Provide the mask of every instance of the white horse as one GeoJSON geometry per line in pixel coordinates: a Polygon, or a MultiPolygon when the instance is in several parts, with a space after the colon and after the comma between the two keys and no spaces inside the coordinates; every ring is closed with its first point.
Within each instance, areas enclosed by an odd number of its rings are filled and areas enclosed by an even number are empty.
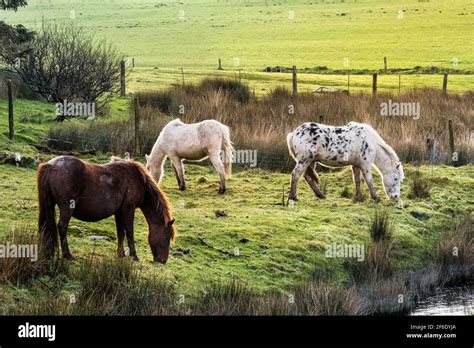
{"type": "Polygon", "coordinates": [[[201,122],[192,124],[185,124],[177,118],[167,124],[162,130],[156,142],[153,147],[150,155],[145,155],[147,163],[147,168],[156,181],[160,182],[163,175],[163,169],[166,158],[170,159],[177,178],[178,184],[180,190],[185,190],[184,168],[183,163],[184,160],[195,161],[200,161],[209,158],[214,167],[220,176],[220,187],[218,192],[222,194],[226,191],[225,180],[225,175],[230,176],[232,169],[232,159],[233,149],[230,137],[229,128],[215,120],[205,120],[201,122]],[[223,162],[221,158],[221,152],[223,155],[223,162]]]}
{"type": "Polygon", "coordinates": [[[360,195],[360,177],[361,171],[369,188],[371,196],[375,201],[379,201],[374,185],[371,170],[372,166],[376,167],[383,179],[384,190],[391,199],[397,199],[400,195],[400,188],[401,182],[404,178],[403,168],[396,153],[378,134],[370,125],[353,122],[341,127],[329,126],[310,122],[303,124],[287,135],[287,141],[290,154],[297,163],[292,173],[291,180],[291,188],[288,199],[297,200],[296,189],[298,181],[302,175],[317,196],[321,199],[325,198],[319,187],[319,179],[315,169],[316,161],[327,167],[339,167],[352,165],[353,177],[356,188],[356,195],[360,195]]]}

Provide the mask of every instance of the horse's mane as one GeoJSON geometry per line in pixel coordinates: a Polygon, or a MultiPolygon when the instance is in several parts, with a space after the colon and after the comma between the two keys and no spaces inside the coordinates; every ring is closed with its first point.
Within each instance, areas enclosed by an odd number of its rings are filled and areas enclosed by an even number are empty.
{"type": "Polygon", "coordinates": [[[173,126],[180,125],[184,125],[184,123],[178,118],[175,119],[169,122],[166,126],[173,126]]]}
{"type": "Polygon", "coordinates": [[[400,163],[399,157],[398,156],[391,146],[388,145],[372,127],[368,124],[364,124],[364,125],[367,131],[368,130],[370,135],[379,147],[388,155],[392,162],[394,162],[397,170],[398,170],[400,177],[402,181],[404,177],[403,167],[400,163]]]}
{"type": "MultiPolygon", "coordinates": [[[[134,166],[143,179],[147,190],[150,194],[155,195],[158,199],[158,209],[163,213],[165,222],[166,223],[173,220],[172,213],[172,209],[171,204],[167,196],[161,189],[154,180],[148,172],[144,165],[139,162],[131,160],[125,160],[115,156],[111,158],[111,162],[123,161],[130,165],[134,166]]],[[[171,227],[171,240],[174,241],[176,237],[176,231],[173,223],[171,227]]]]}

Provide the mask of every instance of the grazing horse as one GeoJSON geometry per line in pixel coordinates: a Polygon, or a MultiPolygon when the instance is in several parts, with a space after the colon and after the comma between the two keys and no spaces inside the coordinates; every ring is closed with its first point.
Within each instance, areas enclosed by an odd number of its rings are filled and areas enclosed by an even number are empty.
{"type": "Polygon", "coordinates": [[[103,165],[97,165],[86,162],[71,156],[60,156],[40,165],[38,170],[37,177],[39,200],[39,227],[40,239],[46,252],[50,256],[54,255],[57,245],[57,228],[55,218],[55,205],[59,207],[59,235],[63,257],[67,259],[74,259],[69,250],[66,236],[69,222],[72,217],[88,222],[101,220],[114,215],[117,230],[118,244],[117,255],[122,258],[125,254],[123,245],[124,235],[126,234],[131,257],[138,262],[134,242],[134,232],[133,228],[135,208],[140,208],[146,218],[149,228],[148,240],[155,262],[166,263],[168,258],[170,241],[175,239],[174,221],[171,214],[171,206],[166,196],[140,162],[128,161],[113,157],[110,163],[103,165]]]}
{"type": "Polygon", "coordinates": [[[230,137],[229,128],[215,120],[205,120],[199,123],[187,124],[183,123],[179,119],[175,119],[167,124],[161,131],[156,142],[153,147],[150,156],[146,155],[147,168],[155,179],[156,181],[160,182],[163,174],[163,167],[167,157],[170,159],[173,168],[177,179],[179,190],[185,190],[186,186],[185,182],[183,160],[200,161],[209,158],[220,177],[220,187],[218,192],[222,194],[226,192],[225,179],[225,175],[230,176],[232,169],[232,157],[233,149],[230,137]],[[223,154],[224,164],[221,158],[222,149],[223,154]]]}
{"type": "Polygon", "coordinates": [[[291,180],[291,188],[288,199],[297,200],[296,189],[298,181],[302,175],[317,196],[321,199],[325,198],[319,187],[319,178],[315,170],[316,162],[328,167],[339,167],[352,165],[353,177],[356,188],[356,195],[360,195],[360,174],[362,173],[370,191],[371,196],[375,201],[379,201],[374,185],[371,170],[372,166],[376,167],[383,179],[384,190],[391,199],[397,199],[400,195],[400,184],[404,177],[403,168],[396,153],[378,134],[369,124],[350,122],[346,126],[336,127],[311,122],[303,124],[287,135],[287,141],[290,154],[297,163],[292,173],[291,180]]]}

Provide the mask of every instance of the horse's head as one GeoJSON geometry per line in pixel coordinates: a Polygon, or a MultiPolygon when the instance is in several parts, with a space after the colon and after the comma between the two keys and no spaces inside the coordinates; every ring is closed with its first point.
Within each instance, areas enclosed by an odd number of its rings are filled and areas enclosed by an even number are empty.
{"type": "Polygon", "coordinates": [[[164,264],[166,263],[169,255],[170,242],[174,239],[174,235],[175,233],[173,224],[175,220],[174,219],[169,221],[162,225],[150,225],[148,239],[149,243],[153,256],[154,261],[164,264]]]}
{"type": "Polygon", "coordinates": [[[393,169],[383,175],[383,180],[384,188],[386,193],[390,199],[396,199],[400,198],[400,194],[401,184],[404,178],[403,168],[401,162],[397,162],[394,166],[393,169]]]}
{"type": "MultiPolygon", "coordinates": [[[[136,166],[145,183],[145,193],[141,209],[144,214],[149,227],[148,241],[153,255],[154,262],[166,263],[169,255],[170,242],[175,240],[175,235],[174,220],[172,216],[172,210],[170,202],[166,195],[145,168],[141,164],[136,166]]],[[[147,162],[149,162],[149,156],[146,155],[147,162]]]]}
{"type": "Polygon", "coordinates": [[[160,165],[156,165],[152,160],[152,156],[150,155],[145,154],[146,164],[146,168],[153,178],[158,182],[162,181],[161,180],[162,170],[161,163],[160,165]]]}

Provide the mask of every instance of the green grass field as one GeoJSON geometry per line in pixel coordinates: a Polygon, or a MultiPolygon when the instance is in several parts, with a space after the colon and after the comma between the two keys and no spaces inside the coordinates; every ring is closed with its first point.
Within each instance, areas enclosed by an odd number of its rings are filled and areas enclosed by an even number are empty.
{"type": "MultiPolygon", "coordinates": [[[[236,280],[263,294],[273,291],[284,293],[307,280],[316,272],[330,272],[333,284],[347,284],[350,274],[345,266],[346,259],[330,259],[325,256],[326,247],[333,243],[370,245],[369,226],[377,210],[386,209],[393,223],[394,231],[393,261],[398,271],[421,269],[437,262],[438,243],[450,229],[453,219],[473,204],[474,168],[470,165],[457,168],[445,166],[404,166],[407,178],[402,187],[403,210],[385,198],[378,204],[371,201],[366,186],[362,185],[366,200],[356,203],[342,192],[346,190],[353,192],[352,176],[349,168],[321,173],[322,186],[326,189],[327,200],[318,201],[303,180],[299,184],[299,201],[292,207],[282,206],[283,190],[288,190],[290,174],[234,166],[234,174],[228,181],[228,192],[223,196],[218,194],[218,176],[209,165],[203,166],[187,164],[186,171],[188,187],[185,192],[179,191],[169,164],[162,186],[171,199],[178,235],[166,266],[154,264],[147,240],[147,225],[141,212],[137,211],[135,222],[135,236],[138,254],[141,260],[137,267],[145,277],[165,280],[174,285],[179,294],[194,297],[214,282],[236,280]],[[417,169],[421,170],[425,179],[431,186],[431,199],[408,199],[409,185],[417,169]],[[216,217],[216,210],[224,210],[228,216],[216,217]]],[[[35,169],[3,164],[0,168],[0,239],[15,230],[27,230],[35,234],[38,212],[35,169]]],[[[1,139],[0,152],[9,151],[32,157],[38,152],[28,144],[41,142],[53,122],[55,107],[49,104],[18,99],[15,103],[17,132],[15,145],[7,141],[7,118],[0,118],[1,139]]],[[[81,265],[94,256],[104,260],[115,256],[116,236],[113,217],[95,223],[86,223],[73,219],[70,224],[68,235],[71,250],[81,265]],[[107,236],[107,240],[93,240],[90,236],[107,236]]],[[[0,297],[6,298],[9,308],[16,302],[38,304],[35,290],[20,285],[8,284],[0,287],[0,297]]],[[[128,99],[121,98],[113,101],[109,109],[109,115],[98,121],[97,125],[128,116],[128,99]]],[[[62,295],[76,292],[78,285],[58,278],[54,281],[62,295]]],[[[112,154],[100,153],[83,158],[96,163],[107,163],[112,154]]],[[[384,197],[379,176],[374,172],[378,192],[384,197]]],[[[6,114],[4,99],[0,99],[0,113],[6,114]]],[[[41,154],[42,159],[46,160],[54,155],[41,154]]]]}
{"type": "MultiPolygon", "coordinates": [[[[238,171],[228,182],[229,192],[224,196],[217,195],[218,177],[210,167],[187,165],[188,191],[178,191],[174,176],[168,168],[162,187],[169,195],[174,208],[178,235],[169,260],[165,266],[153,264],[147,240],[147,228],[143,215],[137,210],[135,236],[142,267],[150,275],[162,276],[172,281],[184,293],[194,293],[211,281],[236,278],[261,291],[272,289],[282,291],[308,278],[315,269],[323,269],[330,266],[337,271],[334,275],[340,281],[347,280],[342,258],[335,261],[324,257],[326,246],[333,243],[369,243],[368,226],[376,209],[386,209],[394,221],[395,233],[394,258],[399,269],[420,267],[436,260],[436,242],[449,228],[452,213],[463,209],[473,203],[471,194],[474,183],[474,170],[472,166],[457,168],[441,166],[420,168],[433,186],[431,200],[411,200],[407,198],[408,182],[404,185],[402,196],[406,208],[398,209],[385,198],[379,206],[368,199],[360,203],[353,203],[350,198],[341,198],[341,192],[346,185],[353,192],[350,169],[321,174],[322,180],[327,183],[327,201],[317,201],[304,182],[299,183],[300,201],[291,208],[281,206],[283,184],[288,188],[289,175],[255,170],[238,171]],[[216,218],[215,210],[224,210],[229,216],[216,218]],[[206,177],[207,183],[197,183],[201,177],[206,177]],[[199,238],[204,239],[211,247],[204,245],[199,238]],[[234,257],[223,252],[239,255],[234,257]]],[[[0,234],[4,234],[15,228],[30,227],[35,229],[37,218],[37,196],[34,170],[1,164],[0,169],[1,186],[0,195],[0,234]]],[[[116,237],[113,217],[97,223],[87,223],[72,219],[68,234],[71,251],[80,259],[86,259],[92,254],[108,257],[114,256],[116,248],[116,237]],[[108,236],[110,240],[91,240],[92,235],[108,236]]],[[[109,158],[102,156],[94,161],[107,162],[109,158]]],[[[408,178],[413,174],[413,167],[407,167],[408,178]]],[[[380,179],[376,187],[381,190],[380,179]]],[[[364,187],[366,197],[369,191],[364,187]]]]}
{"type": "MultiPolygon", "coordinates": [[[[148,68],[132,72],[131,90],[163,87],[170,83],[182,83],[180,70],[168,70],[184,68],[187,82],[212,74],[217,67],[217,59],[221,58],[228,75],[235,75],[234,69],[244,70],[243,77],[260,95],[277,84],[290,86],[288,74],[257,74],[267,66],[296,66],[301,69],[324,65],[331,69],[383,69],[383,57],[388,56],[388,68],[407,68],[431,66],[471,70],[474,66],[473,38],[470,34],[474,15],[474,4],[468,0],[455,0],[451,1],[433,0],[428,2],[375,0],[317,1],[182,1],[162,1],[158,3],[147,0],[131,1],[121,0],[90,1],[76,0],[32,0],[27,7],[18,11],[0,14],[10,23],[21,23],[31,28],[40,29],[42,18],[46,20],[68,21],[84,26],[111,42],[127,57],[134,57],[137,67],[148,68]]],[[[344,76],[322,76],[300,75],[300,90],[311,90],[321,85],[345,88],[348,79],[344,76]]],[[[426,86],[441,88],[442,76],[403,76],[402,88],[426,86]]],[[[449,90],[458,92],[474,89],[474,76],[462,76],[450,77],[449,90]]],[[[351,91],[370,89],[370,76],[354,76],[351,91]]],[[[382,77],[380,89],[398,90],[398,76],[382,77]]]]}
{"type": "MultiPolygon", "coordinates": [[[[182,84],[183,76],[180,69],[158,69],[137,67],[129,71],[127,91],[134,92],[159,89],[163,89],[174,84],[182,84]]],[[[443,75],[403,75],[399,84],[399,75],[378,75],[378,91],[396,93],[400,90],[401,94],[409,89],[430,87],[442,89],[443,75]]],[[[291,91],[292,85],[292,77],[290,73],[268,73],[253,71],[242,71],[241,80],[246,83],[257,96],[262,96],[267,94],[276,87],[282,86],[291,91]]],[[[321,86],[332,87],[342,89],[347,89],[348,79],[345,75],[324,75],[308,73],[298,73],[298,92],[311,92],[321,86]]],[[[238,79],[239,73],[235,70],[230,71],[183,69],[185,84],[196,83],[207,77],[224,77],[238,79]]],[[[448,82],[448,93],[462,93],[467,91],[474,90],[474,75],[450,75],[448,82]]],[[[370,92],[372,88],[372,75],[350,75],[350,92],[370,92]]]]}

